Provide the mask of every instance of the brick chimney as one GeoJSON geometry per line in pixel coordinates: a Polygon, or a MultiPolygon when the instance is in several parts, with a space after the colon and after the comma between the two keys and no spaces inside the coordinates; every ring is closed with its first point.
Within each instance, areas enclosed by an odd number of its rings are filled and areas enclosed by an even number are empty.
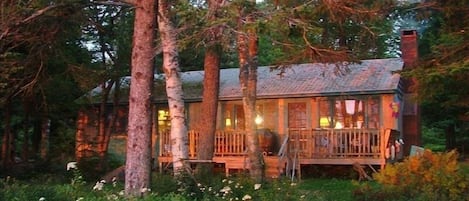
{"type": "Polygon", "coordinates": [[[411,68],[414,66],[418,59],[418,44],[417,40],[418,36],[416,30],[402,30],[401,33],[401,51],[402,55],[401,56],[404,62],[404,68],[411,68]]]}
{"type": "MultiPolygon", "coordinates": [[[[415,100],[416,92],[414,87],[417,83],[415,79],[409,78],[411,79],[405,79],[404,82],[403,110],[402,135],[404,139],[404,152],[407,156],[410,152],[411,145],[421,146],[421,127],[420,108],[418,102],[415,100]]],[[[418,60],[418,40],[417,42],[418,35],[416,30],[401,30],[401,57],[404,63],[404,69],[410,69],[414,68],[418,60]]]]}

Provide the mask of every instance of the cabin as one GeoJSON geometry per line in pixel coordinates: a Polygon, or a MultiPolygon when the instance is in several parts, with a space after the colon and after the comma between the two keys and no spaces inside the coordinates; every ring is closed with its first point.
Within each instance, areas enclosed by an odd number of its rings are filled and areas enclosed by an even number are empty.
{"type": "MultiPolygon", "coordinates": [[[[412,91],[407,80],[403,80],[399,72],[410,66],[409,61],[414,62],[416,47],[416,31],[402,31],[403,44],[407,45],[402,58],[375,59],[363,60],[357,63],[328,64],[322,63],[315,63],[291,65],[281,70],[267,66],[258,68],[258,78],[255,122],[266,166],[266,176],[277,177],[283,174],[297,174],[301,176],[301,168],[308,165],[350,165],[357,163],[365,165],[383,167],[387,164],[399,160],[410,152],[410,145],[420,145],[418,106],[412,98],[412,91]],[[408,52],[414,56],[407,56],[408,52]]],[[[216,126],[214,158],[208,161],[215,163],[224,168],[227,175],[237,169],[249,169],[246,158],[244,122],[245,123],[239,79],[239,69],[221,69],[220,74],[219,100],[216,126]]],[[[161,170],[171,165],[171,145],[169,141],[170,118],[164,90],[164,82],[156,80],[155,85],[156,92],[153,98],[153,153],[161,170]]],[[[204,71],[191,71],[181,73],[183,85],[189,141],[189,162],[197,162],[197,145],[200,134],[194,127],[200,119],[204,71]]],[[[92,142],[97,132],[97,116],[100,107],[88,107],[88,111],[80,113],[79,122],[86,125],[77,131],[77,157],[86,155],[87,150],[91,150],[93,146],[92,142]]],[[[122,97],[112,138],[111,147],[117,150],[125,149],[125,143],[127,120],[127,97],[122,97]]],[[[100,93],[98,88],[88,94],[91,99],[100,93]]]]}

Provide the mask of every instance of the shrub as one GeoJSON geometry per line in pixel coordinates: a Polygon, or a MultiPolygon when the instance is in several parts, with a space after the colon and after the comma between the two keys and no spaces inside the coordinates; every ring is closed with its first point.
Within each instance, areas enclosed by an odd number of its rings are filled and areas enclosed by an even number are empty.
{"type": "Polygon", "coordinates": [[[402,162],[388,165],[378,173],[373,175],[379,185],[372,187],[367,184],[361,185],[354,193],[357,200],[426,200],[467,200],[469,196],[469,176],[463,172],[458,161],[458,153],[455,151],[444,153],[436,153],[426,150],[422,155],[414,156],[408,158],[402,162]]]}

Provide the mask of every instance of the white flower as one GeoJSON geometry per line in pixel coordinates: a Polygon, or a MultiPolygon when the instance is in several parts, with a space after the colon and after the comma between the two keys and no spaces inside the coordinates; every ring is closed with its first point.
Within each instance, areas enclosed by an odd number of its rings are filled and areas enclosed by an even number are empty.
{"type": "Polygon", "coordinates": [[[79,197],[76,201],[81,201],[85,199],[83,197],[79,197]]]}
{"type": "Polygon", "coordinates": [[[140,192],[142,193],[151,192],[151,189],[149,188],[142,188],[140,192]]]}
{"type": "Polygon", "coordinates": [[[46,198],[42,197],[41,198],[40,196],[39,201],[46,201],[46,198]]]}
{"type": "Polygon", "coordinates": [[[228,193],[232,190],[231,189],[229,186],[226,186],[219,191],[226,194],[228,193]]]}
{"type": "Polygon", "coordinates": [[[257,190],[261,188],[261,184],[255,184],[254,186],[254,190],[257,190]]]}
{"type": "Polygon", "coordinates": [[[119,193],[119,195],[123,196],[125,193],[124,189],[123,191],[122,189],[119,193]]]}
{"type": "Polygon", "coordinates": [[[118,200],[119,198],[117,195],[113,194],[107,196],[107,200],[118,200]]]}
{"type": "Polygon", "coordinates": [[[228,184],[232,184],[233,182],[234,181],[230,180],[229,179],[228,184]]]}
{"type": "Polygon", "coordinates": [[[247,200],[251,200],[253,198],[249,195],[248,194],[244,195],[242,199],[243,201],[247,200]]]}
{"type": "Polygon", "coordinates": [[[95,187],[94,185],[93,190],[101,191],[103,189],[105,181],[104,184],[102,181],[104,180],[96,182],[95,187]]]}
{"type": "Polygon", "coordinates": [[[223,179],[222,182],[223,183],[227,182],[227,179],[223,179]]]}
{"type": "Polygon", "coordinates": [[[298,183],[292,183],[289,185],[294,186],[298,185],[296,184],[298,183]]]}
{"type": "Polygon", "coordinates": [[[77,162],[71,162],[67,163],[67,167],[66,165],[67,171],[68,171],[72,169],[77,169],[77,162]]]}

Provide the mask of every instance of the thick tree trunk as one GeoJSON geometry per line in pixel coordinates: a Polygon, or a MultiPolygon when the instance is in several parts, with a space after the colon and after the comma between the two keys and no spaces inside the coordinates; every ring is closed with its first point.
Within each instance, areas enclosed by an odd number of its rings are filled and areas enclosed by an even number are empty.
{"type": "Polygon", "coordinates": [[[184,167],[184,160],[188,158],[188,138],[185,120],[185,111],[183,97],[182,84],[180,76],[180,70],[178,60],[178,54],[176,36],[176,32],[171,21],[170,11],[171,7],[170,2],[166,0],[160,0],[158,3],[158,26],[161,39],[163,54],[163,68],[166,80],[166,90],[168,98],[168,103],[171,122],[171,146],[174,175],[179,175],[184,167]]]}
{"type": "Polygon", "coordinates": [[[154,43],[154,34],[156,13],[155,12],[155,0],[137,0],[135,3],[135,13],[131,70],[131,81],[129,99],[128,139],[127,143],[125,181],[125,194],[130,197],[140,196],[143,189],[150,188],[151,168],[151,139],[152,117],[151,102],[153,75],[154,43]]]}
{"type": "MultiPolygon", "coordinates": [[[[210,160],[213,158],[214,148],[214,143],[216,128],[219,88],[219,81],[220,73],[219,69],[221,54],[221,48],[218,40],[222,31],[220,27],[213,27],[209,30],[209,34],[207,37],[209,44],[206,49],[204,63],[204,83],[203,96],[201,108],[204,108],[201,114],[201,119],[199,122],[198,128],[200,132],[199,141],[197,149],[198,150],[197,157],[202,160],[210,160]]],[[[209,12],[209,20],[216,20],[216,13],[221,3],[217,0],[208,0],[209,12]]],[[[204,163],[197,166],[197,172],[203,175],[210,174],[213,169],[213,163],[206,164],[204,163]]]]}
{"type": "Polygon", "coordinates": [[[251,23],[255,20],[250,17],[243,17],[245,14],[241,11],[239,16],[241,16],[238,22],[239,32],[237,37],[239,57],[240,71],[239,79],[243,96],[243,104],[246,122],[245,128],[247,136],[246,135],[248,156],[250,167],[250,175],[256,182],[260,182],[264,179],[263,162],[263,157],[259,148],[259,142],[256,131],[256,127],[254,119],[255,117],[255,113],[257,82],[257,37],[256,30],[252,27],[245,29],[245,25],[244,22],[251,23]]]}

